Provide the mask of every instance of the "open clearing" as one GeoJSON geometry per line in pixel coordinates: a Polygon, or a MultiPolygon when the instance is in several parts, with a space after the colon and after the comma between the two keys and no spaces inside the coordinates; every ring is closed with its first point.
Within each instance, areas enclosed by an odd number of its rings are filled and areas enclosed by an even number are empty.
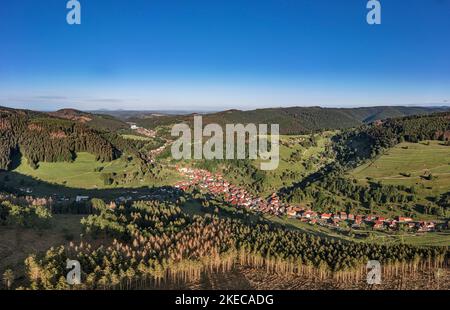
{"type": "MultiPolygon", "coordinates": [[[[128,162],[124,157],[118,159],[110,162],[101,162],[95,160],[95,156],[89,153],[79,152],[74,162],[58,162],[54,163],[40,162],[39,168],[35,170],[31,168],[26,159],[23,157],[20,165],[13,171],[20,174],[30,176],[36,179],[50,183],[62,185],[69,188],[96,189],[109,189],[117,187],[116,185],[105,185],[101,176],[103,173],[130,174],[137,169],[136,165],[132,162],[128,162]]],[[[171,171],[167,170],[162,182],[157,182],[153,180],[143,179],[138,178],[129,180],[126,184],[120,184],[120,187],[132,188],[153,185],[163,185],[170,184],[176,180],[176,175],[171,171]]]]}
{"type": "Polygon", "coordinates": [[[385,184],[415,186],[418,193],[426,196],[431,195],[435,196],[450,191],[450,147],[443,145],[438,141],[427,141],[419,143],[402,143],[389,150],[377,159],[361,166],[352,171],[351,175],[362,182],[367,182],[367,178],[371,178],[376,181],[380,181],[385,184]],[[431,173],[433,177],[431,181],[425,178],[431,173]]]}
{"type": "Polygon", "coordinates": [[[113,242],[111,238],[102,235],[94,239],[90,236],[84,234],[83,227],[80,220],[87,215],[62,214],[54,214],[50,220],[50,227],[42,229],[27,228],[8,225],[9,226],[0,226],[0,275],[7,269],[13,269],[16,279],[16,284],[21,284],[25,278],[24,260],[30,255],[39,255],[44,253],[51,247],[56,247],[62,245],[68,245],[72,240],[75,244],[81,241],[87,241],[95,247],[102,245],[106,246],[113,242]]]}
{"type": "Polygon", "coordinates": [[[35,178],[52,183],[64,185],[68,187],[83,188],[98,188],[105,187],[103,180],[101,178],[101,173],[115,172],[117,173],[130,171],[132,167],[128,167],[125,161],[118,159],[111,162],[103,163],[95,160],[95,156],[88,153],[77,153],[77,157],[74,162],[70,163],[66,162],[57,162],[55,163],[39,162],[39,168],[35,170],[31,168],[26,159],[23,156],[20,166],[14,170],[15,172],[34,177],[35,178]],[[96,170],[102,169],[101,172],[96,170]]]}

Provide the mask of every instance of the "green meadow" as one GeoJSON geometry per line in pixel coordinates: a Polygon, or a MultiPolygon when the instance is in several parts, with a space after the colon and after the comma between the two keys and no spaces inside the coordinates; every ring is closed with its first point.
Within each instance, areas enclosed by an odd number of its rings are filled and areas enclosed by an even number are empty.
{"type": "Polygon", "coordinates": [[[438,195],[450,191],[450,147],[443,145],[438,141],[426,141],[418,143],[402,143],[387,151],[378,158],[355,169],[351,173],[351,175],[362,182],[367,182],[370,178],[376,181],[380,181],[385,184],[413,186],[419,194],[426,196],[431,195],[438,195]],[[427,177],[431,174],[432,178],[427,177]]]}
{"type": "MultiPolygon", "coordinates": [[[[105,185],[101,174],[108,173],[114,173],[118,175],[130,174],[134,172],[137,168],[133,161],[129,162],[123,157],[110,162],[100,162],[95,160],[95,156],[89,153],[82,153],[77,153],[76,159],[72,162],[58,162],[54,163],[40,162],[37,170],[32,169],[25,158],[23,157],[20,165],[13,171],[30,177],[50,183],[62,185],[73,188],[94,189],[113,188],[118,185],[105,185]]],[[[138,187],[150,185],[164,185],[151,180],[138,178],[132,179],[128,178],[126,184],[120,184],[121,187],[138,187]]],[[[168,184],[172,182],[176,177],[172,171],[164,171],[165,177],[163,183],[168,184]]]]}

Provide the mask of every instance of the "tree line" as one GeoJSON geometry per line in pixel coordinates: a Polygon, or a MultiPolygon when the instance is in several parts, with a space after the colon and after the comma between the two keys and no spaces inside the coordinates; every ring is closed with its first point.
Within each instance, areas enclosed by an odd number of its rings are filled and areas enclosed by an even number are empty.
{"type": "Polygon", "coordinates": [[[10,225],[31,228],[46,228],[50,225],[49,221],[52,216],[49,206],[50,202],[45,199],[23,199],[1,194],[0,197],[0,225],[10,225]]]}

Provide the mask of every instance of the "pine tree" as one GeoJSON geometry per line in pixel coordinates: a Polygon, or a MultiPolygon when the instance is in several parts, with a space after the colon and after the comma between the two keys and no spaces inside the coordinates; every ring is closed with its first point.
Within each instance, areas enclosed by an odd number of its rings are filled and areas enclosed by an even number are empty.
{"type": "Polygon", "coordinates": [[[14,273],[11,269],[7,269],[3,274],[3,281],[4,285],[8,290],[11,289],[12,286],[14,282],[15,278],[14,273]]]}

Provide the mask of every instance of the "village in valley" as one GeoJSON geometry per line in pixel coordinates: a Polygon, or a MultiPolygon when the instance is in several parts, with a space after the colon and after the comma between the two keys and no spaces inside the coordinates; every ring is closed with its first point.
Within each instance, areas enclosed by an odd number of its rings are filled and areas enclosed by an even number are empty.
{"type": "MultiPolygon", "coordinates": [[[[350,213],[342,211],[338,212],[321,212],[315,211],[306,204],[291,204],[283,202],[277,194],[273,193],[267,197],[261,197],[251,193],[244,188],[230,183],[220,174],[201,169],[171,165],[186,180],[177,182],[172,186],[166,186],[159,188],[146,188],[124,189],[116,193],[113,202],[117,204],[124,204],[139,200],[152,199],[164,200],[175,197],[179,191],[185,191],[195,188],[221,198],[232,206],[238,208],[243,208],[261,214],[284,218],[294,219],[304,223],[340,230],[351,228],[357,230],[372,230],[390,232],[401,231],[415,233],[423,233],[437,231],[449,224],[433,220],[418,220],[414,218],[399,215],[394,218],[379,215],[350,213]]],[[[63,193],[55,193],[49,197],[53,203],[66,204],[74,203],[81,204],[88,203],[92,197],[88,194],[79,193],[71,195],[67,195],[63,193]]],[[[33,189],[29,187],[19,187],[19,191],[26,196],[33,196],[33,189]]]]}
{"type": "Polygon", "coordinates": [[[434,231],[442,224],[431,221],[417,221],[410,217],[406,217],[398,216],[393,219],[375,215],[361,215],[344,212],[328,213],[319,213],[302,206],[297,206],[288,204],[281,202],[277,194],[273,193],[268,199],[254,196],[244,189],[234,185],[225,180],[221,174],[214,174],[208,171],[200,169],[182,167],[177,170],[189,180],[178,182],[175,187],[184,191],[196,187],[217,196],[222,196],[225,201],[236,207],[245,208],[252,211],[281,217],[284,216],[314,225],[318,225],[330,227],[341,227],[343,223],[354,229],[368,229],[391,231],[397,231],[401,229],[406,231],[421,232],[429,232],[434,231]]]}

